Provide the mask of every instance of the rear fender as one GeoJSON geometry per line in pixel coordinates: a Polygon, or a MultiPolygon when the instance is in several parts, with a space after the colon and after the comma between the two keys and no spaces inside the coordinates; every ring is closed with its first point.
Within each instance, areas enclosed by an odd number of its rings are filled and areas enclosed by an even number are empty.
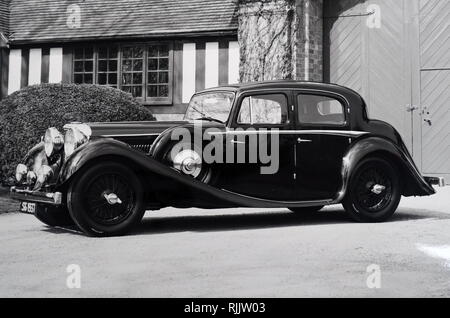
{"type": "Polygon", "coordinates": [[[394,160],[396,165],[400,169],[401,179],[404,183],[403,191],[402,195],[407,196],[423,196],[435,194],[433,187],[428,184],[419,172],[406,148],[402,149],[394,144],[390,141],[379,137],[368,137],[357,142],[349,149],[343,159],[342,170],[342,187],[335,202],[341,202],[346,195],[351,176],[355,171],[356,167],[361,160],[368,157],[383,157],[389,160],[394,160]]]}

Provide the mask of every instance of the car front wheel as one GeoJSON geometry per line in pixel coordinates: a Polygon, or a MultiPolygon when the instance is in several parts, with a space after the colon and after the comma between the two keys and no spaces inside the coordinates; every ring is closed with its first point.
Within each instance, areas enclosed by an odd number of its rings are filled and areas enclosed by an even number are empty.
{"type": "Polygon", "coordinates": [[[82,172],[74,181],[70,186],[67,199],[69,211],[76,224],[86,233],[93,236],[106,236],[123,235],[130,231],[134,225],[138,223],[142,218],[145,211],[144,206],[144,198],[143,189],[140,181],[134,172],[122,164],[111,162],[93,166],[82,172]]]}
{"type": "Polygon", "coordinates": [[[61,207],[56,207],[40,205],[37,205],[35,213],[35,217],[45,224],[51,227],[62,226],[66,226],[73,225],[74,223],[71,217],[67,208],[61,207]]]}
{"type": "Polygon", "coordinates": [[[343,205],[348,214],[357,221],[362,222],[383,222],[390,218],[396,211],[401,198],[401,194],[400,181],[397,173],[393,165],[384,159],[378,158],[370,158],[362,161],[355,170],[355,172],[350,179],[349,185],[346,196],[343,202],[343,205]]]}

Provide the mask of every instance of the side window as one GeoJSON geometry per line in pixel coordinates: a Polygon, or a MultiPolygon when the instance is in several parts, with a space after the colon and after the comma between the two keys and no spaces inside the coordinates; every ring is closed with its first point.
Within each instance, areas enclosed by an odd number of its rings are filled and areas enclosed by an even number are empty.
{"type": "Polygon", "coordinates": [[[243,124],[284,124],[288,123],[288,113],[287,100],[285,94],[269,94],[265,95],[260,95],[248,96],[243,99],[238,117],[237,122],[243,124]]]}
{"type": "Polygon", "coordinates": [[[338,100],[332,97],[315,95],[305,94],[301,94],[297,96],[299,117],[299,122],[307,124],[322,124],[341,125],[345,123],[344,105],[338,100]]]}

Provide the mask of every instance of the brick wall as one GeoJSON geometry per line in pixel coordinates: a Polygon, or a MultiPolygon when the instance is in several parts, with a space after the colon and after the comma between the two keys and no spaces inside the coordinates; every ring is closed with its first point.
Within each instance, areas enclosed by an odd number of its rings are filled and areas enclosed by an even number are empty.
{"type": "Polygon", "coordinates": [[[323,8],[323,0],[296,0],[297,10],[297,22],[298,30],[297,35],[296,58],[296,79],[302,80],[319,81],[323,81],[323,20],[322,16],[323,8]]]}

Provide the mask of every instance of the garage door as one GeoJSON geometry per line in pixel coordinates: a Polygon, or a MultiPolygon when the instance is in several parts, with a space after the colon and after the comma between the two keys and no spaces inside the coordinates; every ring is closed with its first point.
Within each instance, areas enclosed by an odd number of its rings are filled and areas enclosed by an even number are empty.
{"type": "Polygon", "coordinates": [[[420,73],[422,130],[422,169],[424,173],[444,175],[449,179],[450,175],[450,52],[450,1],[444,0],[420,0],[420,16],[419,20],[420,38],[420,59],[421,69],[420,73]]]}
{"type": "Polygon", "coordinates": [[[406,107],[411,101],[410,86],[411,70],[409,60],[408,36],[406,27],[407,23],[404,17],[405,7],[411,0],[382,0],[360,1],[356,0],[344,1],[336,1],[330,0],[325,2],[324,11],[324,75],[326,81],[350,87],[360,93],[366,101],[370,118],[383,120],[389,122],[399,131],[408,147],[412,150],[411,114],[406,111],[406,107]],[[367,14],[376,10],[380,20],[379,24],[370,25],[370,20],[374,17],[367,14]]]}

